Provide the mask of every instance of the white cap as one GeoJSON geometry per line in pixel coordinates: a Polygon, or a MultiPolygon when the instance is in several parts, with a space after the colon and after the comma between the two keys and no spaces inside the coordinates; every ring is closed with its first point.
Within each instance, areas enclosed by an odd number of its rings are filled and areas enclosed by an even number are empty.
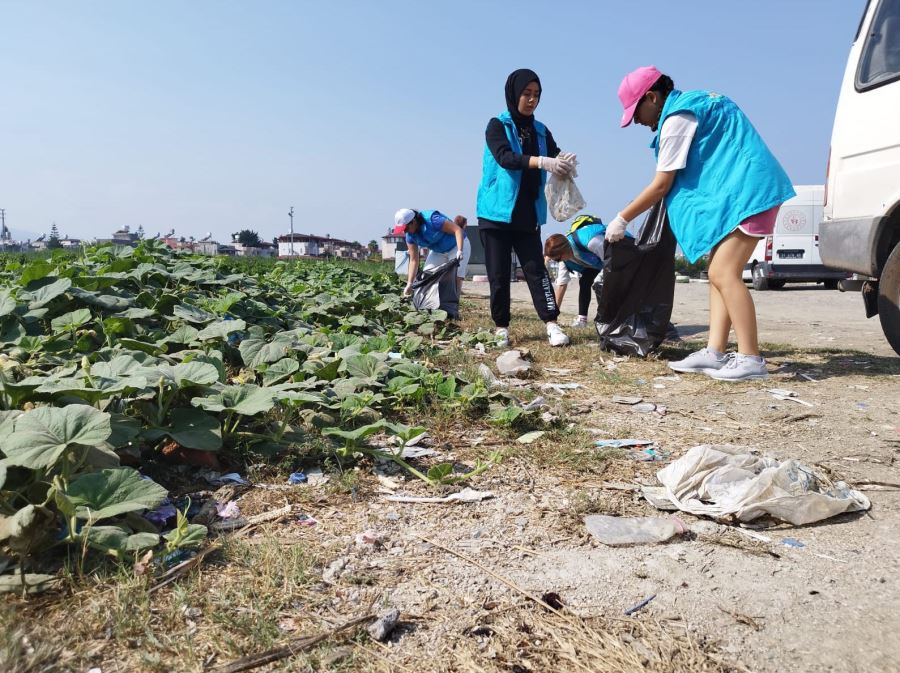
{"type": "Polygon", "coordinates": [[[394,217],[395,225],[399,225],[404,226],[408,225],[415,217],[415,213],[413,210],[404,208],[397,210],[394,217]]]}

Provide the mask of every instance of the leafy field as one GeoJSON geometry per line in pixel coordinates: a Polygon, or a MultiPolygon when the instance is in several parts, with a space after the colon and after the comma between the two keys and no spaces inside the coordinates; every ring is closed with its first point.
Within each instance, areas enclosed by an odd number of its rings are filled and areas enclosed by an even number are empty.
{"type": "MultiPolygon", "coordinates": [[[[487,334],[458,336],[443,312],[415,313],[400,299],[397,276],[346,265],[322,263],[262,263],[176,255],[160,245],[145,241],[136,248],[106,247],[84,253],[39,259],[8,256],[0,268],[0,580],[3,591],[34,592],[57,585],[60,571],[83,577],[109,556],[126,565],[156,555],[160,569],[206,543],[207,527],[189,521],[190,502],[169,497],[176,478],[168,463],[218,470],[227,465],[242,468],[253,460],[280,464],[289,471],[306,461],[330,459],[342,469],[366,456],[394,462],[431,485],[466,479],[448,463],[420,472],[400,457],[404,444],[425,430],[402,421],[436,403],[461,415],[483,413],[491,396],[481,378],[446,375],[426,362],[452,339],[470,344],[487,334]],[[374,448],[365,441],[378,433],[391,448],[374,448]]],[[[491,461],[475,464],[473,473],[485,471],[491,461]]]]}

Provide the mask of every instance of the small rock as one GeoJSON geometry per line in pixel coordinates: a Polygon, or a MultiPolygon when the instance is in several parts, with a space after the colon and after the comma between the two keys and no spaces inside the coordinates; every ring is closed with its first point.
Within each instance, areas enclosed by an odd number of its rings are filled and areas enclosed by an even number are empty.
{"type": "Polygon", "coordinates": [[[395,628],[399,620],[400,611],[395,608],[380,614],[377,620],[370,625],[367,630],[371,637],[380,642],[385,642],[388,638],[395,628]]]}
{"type": "Polygon", "coordinates": [[[340,575],[347,566],[349,562],[348,557],[339,557],[332,562],[323,572],[323,581],[328,584],[334,584],[340,575]]]}
{"type": "Polygon", "coordinates": [[[697,521],[691,524],[689,528],[691,532],[697,535],[716,535],[725,532],[726,528],[725,526],[710,521],[700,520],[702,521],[697,521]]]}

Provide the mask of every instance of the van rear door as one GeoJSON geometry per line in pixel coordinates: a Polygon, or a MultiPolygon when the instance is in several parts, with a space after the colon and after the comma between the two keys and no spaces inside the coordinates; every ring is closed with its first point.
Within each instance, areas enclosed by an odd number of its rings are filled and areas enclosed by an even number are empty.
{"type": "Polygon", "coordinates": [[[817,265],[821,263],[816,242],[816,218],[818,214],[814,212],[816,191],[808,188],[796,187],[797,195],[782,205],[777,216],[773,240],[772,263],[775,267],[817,265]]]}

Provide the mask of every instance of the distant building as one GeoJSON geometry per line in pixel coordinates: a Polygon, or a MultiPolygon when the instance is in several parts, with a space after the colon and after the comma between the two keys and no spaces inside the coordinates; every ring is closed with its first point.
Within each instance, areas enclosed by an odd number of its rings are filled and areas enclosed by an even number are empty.
{"type": "Polygon", "coordinates": [[[277,237],[279,258],[296,257],[331,257],[360,260],[368,257],[369,251],[367,247],[357,242],[352,242],[327,236],[322,236],[294,233],[293,237],[289,234],[277,237]],[[293,241],[293,252],[291,245],[293,241]]]}
{"type": "Polygon", "coordinates": [[[235,255],[239,256],[254,257],[273,257],[276,253],[276,246],[272,243],[265,241],[261,241],[255,246],[245,246],[238,241],[233,241],[230,247],[232,247],[235,255]]]}
{"type": "Polygon", "coordinates": [[[396,251],[406,251],[405,235],[395,235],[389,230],[388,234],[382,237],[380,248],[383,260],[394,260],[396,251]]]}
{"type": "Polygon", "coordinates": [[[136,232],[131,232],[130,227],[126,225],[112,233],[112,238],[96,238],[96,245],[118,245],[134,247],[144,236],[144,232],[141,225],[136,232]]]}

